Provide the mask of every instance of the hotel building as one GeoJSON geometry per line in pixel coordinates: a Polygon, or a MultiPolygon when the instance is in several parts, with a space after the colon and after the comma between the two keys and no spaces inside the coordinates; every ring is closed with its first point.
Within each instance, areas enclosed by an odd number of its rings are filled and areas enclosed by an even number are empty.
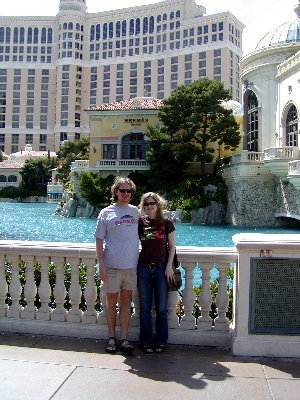
{"type": "Polygon", "coordinates": [[[8,154],[23,150],[28,143],[36,151],[57,151],[64,140],[75,140],[90,134],[89,117],[85,110],[93,106],[110,103],[146,96],[161,100],[170,96],[177,86],[183,84],[187,85],[204,76],[223,82],[232,94],[233,100],[241,102],[241,93],[239,63],[242,52],[242,33],[244,25],[230,12],[206,15],[206,8],[192,0],[163,1],[155,4],[88,14],[86,0],[60,0],[58,15],[45,17],[0,17],[0,150],[8,154]]]}

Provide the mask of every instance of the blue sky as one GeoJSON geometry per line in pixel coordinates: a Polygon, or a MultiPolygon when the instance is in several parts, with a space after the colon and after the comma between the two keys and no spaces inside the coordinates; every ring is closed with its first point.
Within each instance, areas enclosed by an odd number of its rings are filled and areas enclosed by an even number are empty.
{"type": "MultiPolygon", "coordinates": [[[[293,10],[297,0],[253,0],[249,1],[235,0],[202,0],[196,0],[198,5],[203,5],[206,9],[206,14],[213,14],[218,12],[229,11],[233,13],[236,17],[246,25],[243,35],[243,48],[244,54],[249,53],[266,33],[273,28],[289,20],[296,18],[295,14],[293,10]]],[[[43,16],[51,15],[54,16],[58,11],[59,0],[13,0],[9,1],[2,1],[0,12],[1,15],[30,15],[34,16],[38,15],[43,16]]],[[[131,7],[157,3],[157,0],[111,0],[109,7],[105,1],[95,0],[87,0],[88,12],[93,13],[112,10],[125,7],[131,7]]]]}

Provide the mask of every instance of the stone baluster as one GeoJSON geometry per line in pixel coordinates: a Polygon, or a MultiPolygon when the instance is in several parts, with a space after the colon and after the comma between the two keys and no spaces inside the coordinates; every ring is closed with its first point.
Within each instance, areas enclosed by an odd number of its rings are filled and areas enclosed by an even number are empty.
{"type": "Polygon", "coordinates": [[[200,293],[199,299],[199,303],[201,311],[201,315],[198,319],[198,329],[202,331],[207,331],[212,330],[212,319],[209,315],[211,308],[212,298],[210,288],[210,271],[212,267],[211,263],[200,263],[200,267],[202,271],[202,289],[200,293]]]}
{"type": "Polygon", "coordinates": [[[26,281],[24,287],[24,296],[27,304],[25,308],[21,312],[21,318],[30,319],[35,319],[36,307],[34,303],[36,299],[37,289],[36,284],[34,278],[34,256],[27,255],[22,257],[23,262],[25,262],[26,266],[26,281]]]}
{"type": "Polygon", "coordinates": [[[227,291],[227,271],[229,267],[229,264],[219,264],[216,266],[219,272],[219,279],[218,292],[216,298],[216,304],[218,312],[218,316],[216,318],[214,322],[214,329],[220,331],[229,331],[229,321],[226,315],[227,310],[229,302],[229,297],[227,291]]]}
{"type": "Polygon", "coordinates": [[[195,329],[195,318],[193,314],[194,307],[195,297],[193,290],[193,271],[195,267],[195,262],[184,262],[183,267],[185,271],[185,287],[183,291],[183,297],[184,315],[181,320],[180,324],[180,328],[187,329],[195,329]]]}
{"type": "Polygon", "coordinates": [[[72,307],[65,318],[69,322],[81,322],[82,312],[79,308],[80,303],[82,294],[81,289],[79,282],[79,269],[80,263],[78,258],[72,257],[74,258],[68,257],[68,261],[71,266],[71,283],[69,291],[70,302],[72,307]]]}
{"type": "Polygon", "coordinates": [[[94,266],[94,259],[92,263],[90,258],[86,260],[82,260],[82,261],[86,266],[86,271],[87,279],[86,288],[84,294],[87,309],[83,314],[82,319],[83,323],[85,323],[92,324],[97,322],[97,313],[95,309],[95,304],[97,296],[96,285],[95,287],[94,266]]]}
{"type": "Polygon", "coordinates": [[[176,291],[169,291],[168,300],[168,327],[172,329],[179,328],[179,320],[177,315],[176,314],[177,305],[178,299],[178,292],[176,291]]]}
{"type": "Polygon", "coordinates": [[[105,286],[103,282],[101,282],[100,291],[100,300],[102,308],[102,310],[98,317],[98,323],[102,325],[104,325],[107,323],[106,316],[106,293],[105,286]]]}
{"type": "Polygon", "coordinates": [[[15,254],[14,254],[10,256],[9,255],[9,260],[12,264],[11,265],[11,272],[12,270],[11,281],[9,287],[9,294],[10,292],[11,300],[12,304],[11,305],[7,311],[7,317],[12,318],[20,318],[20,313],[22,308],[19,302],[20,302],[20,297],[22,293],[22,287],[21,285],[19,271],[20,271],[19,262],[19,256],[15,254]]]}
{"type": "Polygon", "coordinates": [[[64,272],[65,258],[58,256],[51,260],[55,263],[56,269],[55,267],[56,281],[54,291],[54,295],[56,307],[51,315],[51,320],[57,321],[64,322],[66,318],[66,310],[64,306],[66,294],[66,290],[64,280],[64,272]]]}
{"type": "Polygon", "coordinates": [[[5,274],[5,258],[3,254],[0,254],[0,317],[5,317],[6,315],[7,309],[8,307],[5,301],[6,301],[8,291],[8,287],[5,274]]]}
{"type": "Polygon", "coordinates": [[[137,288],[133,291],[132,298],[132,302],[134,306],[134,312],[131,317],[130,326],[139,326],[139,321],[140,317],[139,312],[140,314],[140,307],[138,290],[137,288]]]}
{"type": "Polygon", "coordinates": [[[41,267],[40,272],[41,270],[41,277],[40,284],[38,288],[39,298],[40,298],[41,306],[38,310],[36,314],[36,320],[49,320],[52,310],[49,306],[50,299],[51,295],[51,289],[49,279],[49,265],[50,261],[49,257],[42,256],[38,258],[41,267]]]}

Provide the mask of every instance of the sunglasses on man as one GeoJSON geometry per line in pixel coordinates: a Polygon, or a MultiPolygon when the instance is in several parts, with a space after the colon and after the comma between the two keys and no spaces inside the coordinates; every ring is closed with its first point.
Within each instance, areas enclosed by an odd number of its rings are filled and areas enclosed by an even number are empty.
{"type": "Polygon", "coordinates": [[[121,193],[125,193],[132,194],[133,192],[133,190],[131,189],[122,189],[118,188],[118,189],[121,193]]]}

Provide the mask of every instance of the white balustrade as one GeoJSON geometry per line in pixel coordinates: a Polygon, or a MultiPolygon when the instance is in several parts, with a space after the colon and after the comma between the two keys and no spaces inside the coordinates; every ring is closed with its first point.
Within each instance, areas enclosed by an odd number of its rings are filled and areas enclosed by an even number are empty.
{"type": "Polygon", "coordinates": [[[0,254],[0,317],[4,317],[6,316],[6,312],[8,307],[6,303],[7,295],[8,291],[8,287],[5,274],[5,261],[4,254],[0,254]]]}
{"type": "MultiPolygon", "coordinates": [[[[87,244],[8,241],[0,241],[0,324],[2,330],[36,333],[50,333],[71,336],[107,338],[107,328],[105,312],[105,290],[100,287],[100,301],[97,295],[97,289],[95,279],[95,245],[87,244]],[[25,262],[25,284],[20,279],[20,268],[25,262]],[[101,301],[102,312],[96,311],[95,307],[101,301]],[[85,300],[85,310],[82,309],[82,295],[85,300]],[[7,261],[9,268],[5,268],[7,261]],[[13,325],[8,322],[13,320],[13,325]]],[[[182,300],[176,292],[169,292],[169,341],[175,343],[215,345],[230,345],[229,321],[226,315],[228,308],[227,279],[226,275],[231,263],[237,262],[237,252],[232,248],[215,248],[177,247],[177,253],[179,262],[185,273],[185,283],[182,300]],[[217,296],[215,300],[217,311],[217,318],[212,318],[211,270],[216,266],[219,272],[217,296]],[[199,267],[202,273],[201,289],[199,298],[200,316],[195,315],[195,305],[196,297],[193,286],[194,270],[196,274],[199,267]]],[[[131,338],[138,340],[139,322],[139,307],[138,294],[136,290],[133,294],[133,304],[134,310],[130,328],[131,338]]]]}

